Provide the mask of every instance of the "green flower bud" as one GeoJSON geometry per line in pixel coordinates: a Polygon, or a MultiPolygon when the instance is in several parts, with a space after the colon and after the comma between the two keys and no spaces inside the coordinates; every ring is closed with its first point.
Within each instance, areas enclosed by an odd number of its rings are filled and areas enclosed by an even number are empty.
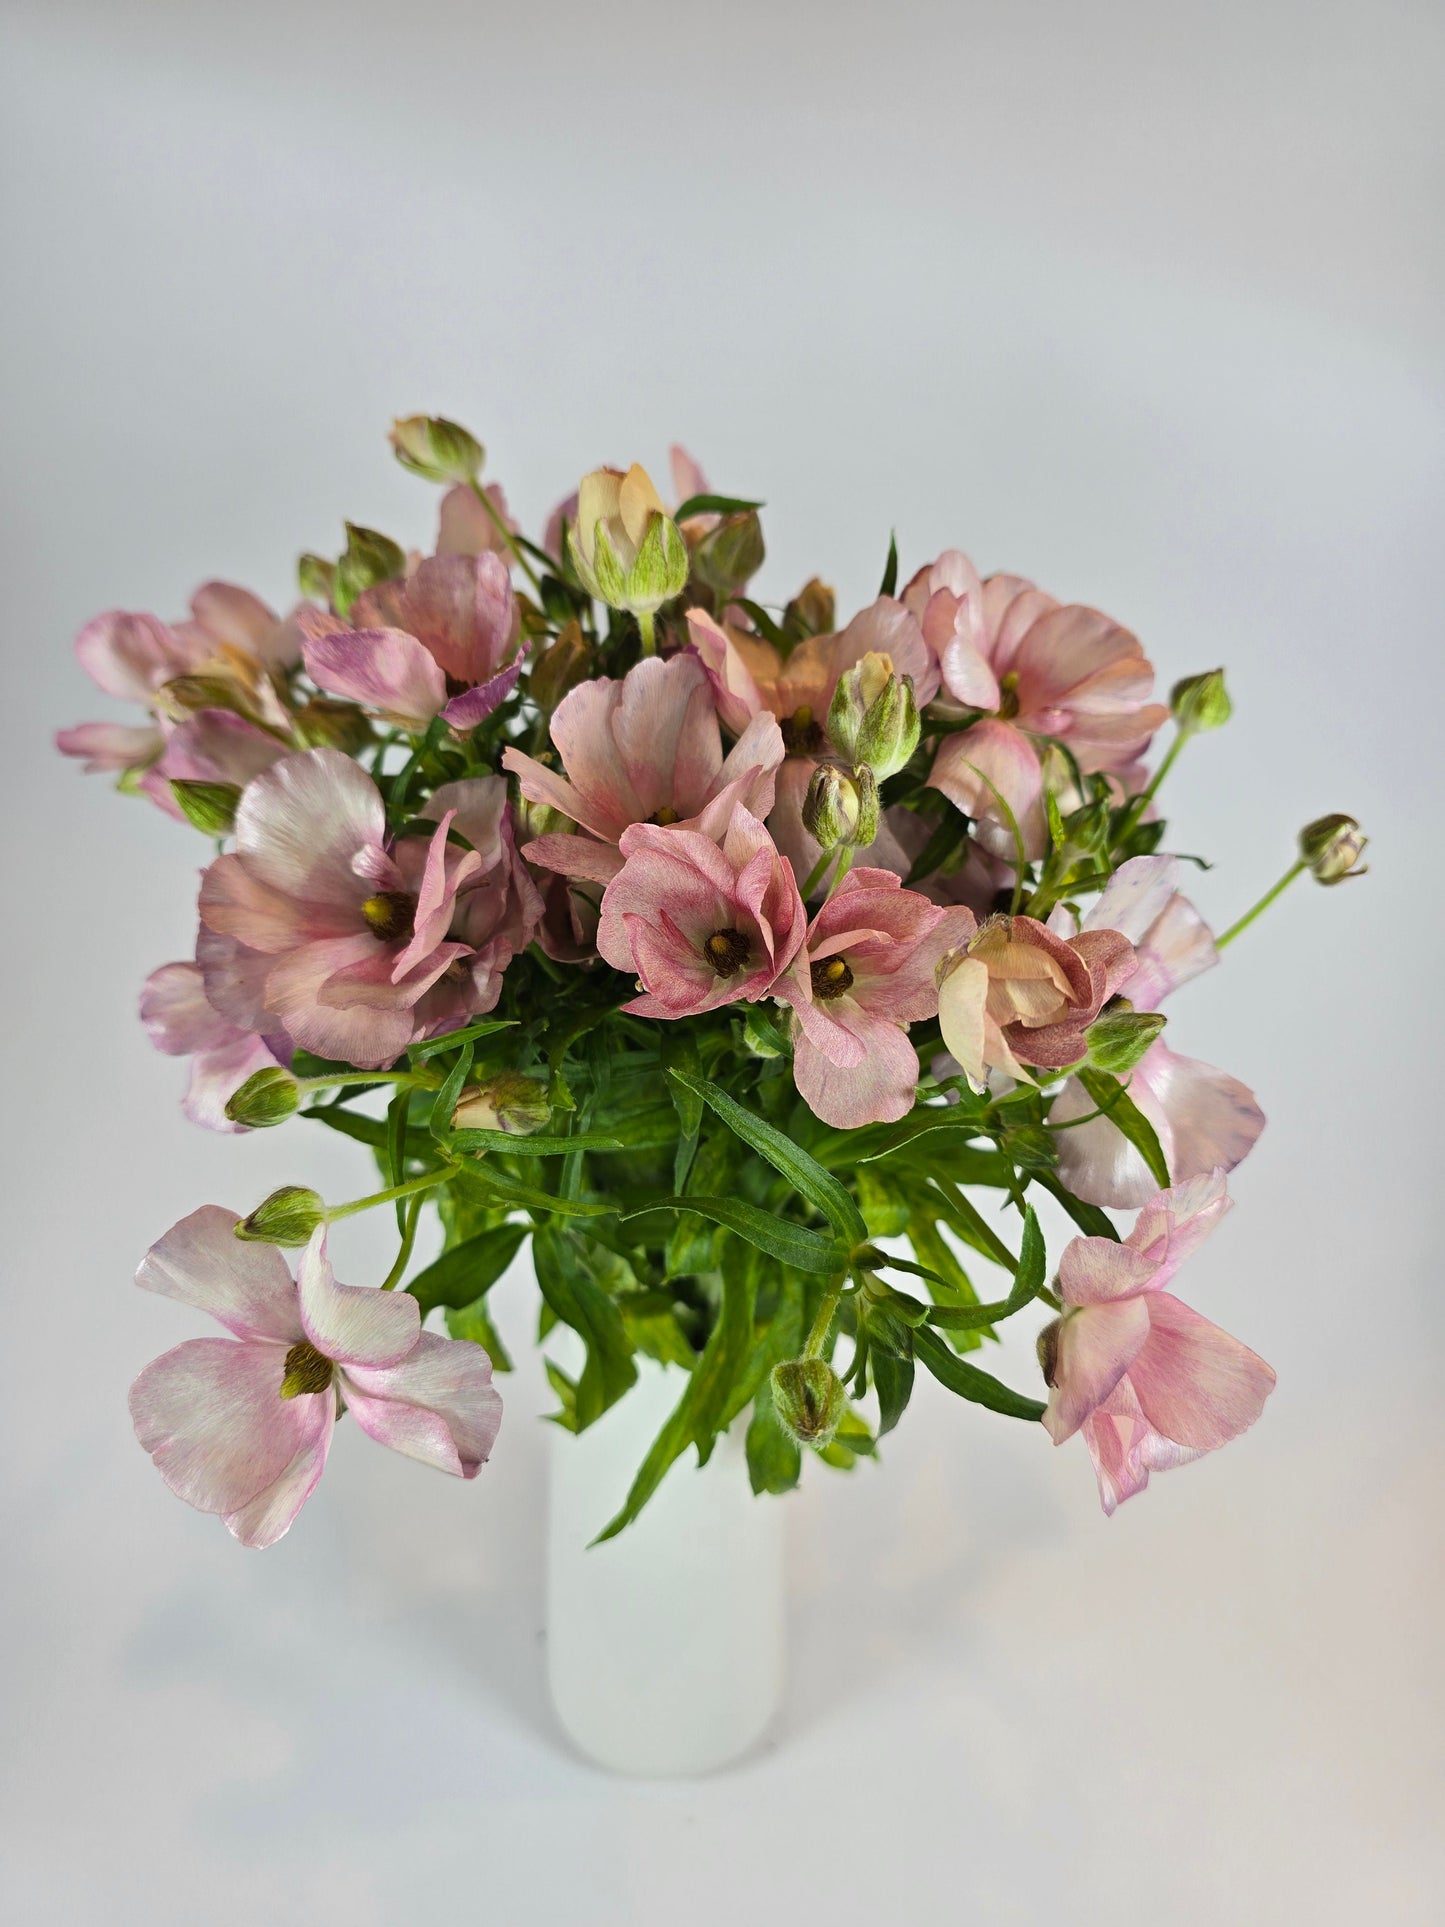
{"type": "Polygon", "coordinates": [[[484,1084],[465,1089],[453,1112],[451,1123],[454,1129],[474,1129],[497,1130],[520,1136],[528,1135],[542,1129],[550,1119],[551,1107],[545,1083],[517,1071],[503,1071],[484,1084]]]}
{"type": "Polygon", "coordinates": [[[1366,874],[1365,869],[1358,867],[1358,860],[1368,843],[1355,819],[1343,814],[1330,814],[1314,821],[1299,833],[1299,854],[1318,882],[1328,885],[1336,884],[1349,876],[1366,874]]]}
{"type": "Polygon", "coordinates": [[[1167,1020],[1162,1014],[1138,1012],[1123,1005],[1122,1000],[1120,1006],[1102,1013],[1084,1032],[1090,1066],[1114,1075],[1121,1075],[1133,1069],[1165,1027],[1167,1020]]]}
{"type": "Polygon", "coordinates": [[[858,767],[870,767],[880,782],[904,768],[919,741],[920,723],[911,678],[895,673],[888,655],[871,651],[840,678],[828,715],[828,734],[841,753],[858,767]]]}
{"type": "Polygon", "coordinates": [[[565,695],[588,676],[593,649],[575,618],[566,623],[555,638],[532,662],[528,677],[528,689],[538,706],[550,715],[565,695]]]}
{"type": "Polygon", "coordinates": [[[686,545],[675,521],[667,515],[647,473],[636,464],[627,473],[603,468],[584,477],[580,486],[577,521],[567,534],[571,560],[584,589],[609,606],[641,616],[651,614],[684,590],[690,565],[686,545]]]}
{"type": "Polygon", "coordinates": [[[1232,703],[1226,690],[1223,669],[1219,668],[1182,679],[1173,686],[1170,696],[1170,709],[1180,732],[1191,734],[1218,728],[1228,722],[1232,714],[1232,703]]]}
{"type": "Polygon", "coordinates": [[[242,795],[241,786],[231,783],[178,779],[171,779],[170,786],[173,796],[187,821],[207,835],[220,837],[229,833],[233,827],[236,808],[242,795]]]}
{"type": "Polygon", "coordinates": [[[235,1091],[225,1106],[225,1114],[231,1121],[249,1128],[264,1128],[280,1124],[296,1112],[300,1099],[300,1087],[296,1078],[287,1070],[279,1066],[268,1066],[256,1072],[235,1091]]]}
{"type": "Polygon", "coordinates": [[[296,730],[307,746],[333,747],[353,756],[375,740],[375,734],[368,718],[357,705],[337,698],[317,696],[307,701],[295,714],[294,723],[296,730]]]}
{"type": "Polygon", "coordinates": [[[336,566],[333,588],[333,604],[338,615],[345,618],[359,594],[380,582],[400,578],[405,574],[406,558],[404,551],[391,539],[376,531],[346,522],[347,547],[336,566]]]}
{"type": "Polygon", "coordinates": [[[844,1387],[830,1365],[820,1357],[802,1357],[780,1363],[773,1368],[771,1381],[775,1411],[786,1430],[799,1442],[821,1450],[831,1442],[848,1408],[844,1387]]]}
{"type": "Polygon", "coordinates": [[[299,556],[297,564],[297,577],[300,593],[308,600],[327,606],[331,604],[337,572],[336,564],[316,554],[308,552],[299,556]]]}
{"type": "Polygon", "coordinates": [[[699,542],[693,553],[692,568],[699,580],[724,597],[736,592],[759,570],[765,558],[765,545],[757,511],[749,510],[725,518],[699,542]]]}
{"type": "Polygon", "coordinates": [[[826,851],[845,844],[859,849],[872,843],[878,834],[879,802],[876,780],[867,765],[851,774],[833,764],[820,764],[815,771],[806,794],[802,812],[804,825],[826,851]]]}
{"type": "Polygon", "coordinates": [[[817,578],[812,578],[786,606],[783,627],[789,634],[802,637],[829,634],[834,631],[836,616],[836,601],[833,589],[817,578]]]}
{"type": "Polygon", "coordinates": [[[466,429],[446,419],[418,416],[394,421],[389,438],[395,457],[404,468],[431,481],[465,484],[473,481],[480,475],[485,459],[485,449],[466,429]]]}
{"type": "Polygon", "coordinates": [[[235,1227],[235,1235],[242,1240],[264,1242],[282,1246],[301,1246],[306,1244],[314,1230],[327,1221],[323,1199],[314,1190],[298,1185],[285,1185],[274,1191],[235,1227]]]}

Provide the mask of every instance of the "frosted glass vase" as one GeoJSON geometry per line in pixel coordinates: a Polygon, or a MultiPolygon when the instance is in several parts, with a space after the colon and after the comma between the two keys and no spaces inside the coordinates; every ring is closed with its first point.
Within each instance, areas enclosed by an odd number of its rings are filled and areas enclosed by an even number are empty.
{"type": "Polygon", "coordinates": [[[555,1427],[551,1446],[546,1628],[548,1685],[556,1714],[572,1743],[592,1761],[619,1773],[643,1777],[683,1777],[707,1773],[740,1757],[761,1738],[775,1715],[783,1687],[785,1642],[784,1501],[752,1495],[744,1460],[745,1413],[719,1442],[707,1466],[698,1469],[692,1449],[673,1466],[637,1521],[616,1538],[589,1550],[589,1543],[619,1508],[642,1460],[685,1386],[683,1373],[638,1356],[638,1385],[579,1437],[555,1427]]]}

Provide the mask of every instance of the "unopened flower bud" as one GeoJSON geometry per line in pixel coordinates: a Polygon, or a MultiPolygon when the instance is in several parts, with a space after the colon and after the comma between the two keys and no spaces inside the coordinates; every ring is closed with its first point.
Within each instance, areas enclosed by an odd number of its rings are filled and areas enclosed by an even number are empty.
{"type": "Polygon", "coordinates": [[[294,715],[294,727],[308,747],[332,747],[354,756],[376,739],[368,717],[356,704],[328,696],[316,696],[307,701],[294,715]]]}
{"type": "Polygon", "coordinates": [[[188,822],[205,834],[219,837],[230,833],[233,826],[236,808],[242,793],[240,786],[232,783],[179,779],[171,779],[170,786],[173,797],[188,822]]]}
{"type": "Polygon", "coordinates": [[[847,1410],[847,1398],[843,1385],[830,1365],[820,1357],[802,1357],[776,1364],[771,1377],[774,1408],[785,1429],[800,1443],[823,1449],[831,1442],[847,1410]]]}
{"type": "Polygon", "coordinates": [[[856,765],[870,767],[880,782],[904,768],[919,741],[920,723],[911,678],[895,673],[890,656],[871,651],[841,676],[828,713],[828,734],[841,753],[856,765]]]}
{"type": "Polygon", "coordinates": [[[802,808],[803,825],[826,851],[842,845],[865,848],[878,834],[879,804],[876,779],[866,766],[851,774],[833,764],[820,764],[813,774],[802,808]]]}
{"type": "Polygon", "coordinates": [[[329,607],[333,596],[337,571],[336,564],[315,553],[307,552],[299,556],[297,564],[297,579],[300,592],[307,600],[329,607]]]}
{"type": "Polygon", "coordinates": [[[225,1115],[233,1122],[249,1128],[264,1128],[280,1124],[296,1112],[300,1099],[300,1087],[296,1077],[280,1066],[268,1066],[252,1074],[233,1094],[225,1106],[225,1115]]]}
{"type": "Polygon", "coordinates": [[[1120,1076],[1134,1068],[1163,1030],[1168,1020],[1160,1013],[1139,1012],[1123,1006],[1103,1012],[1084,1032],[1090,1067],[1120,1076]]]}
{"type": "Polygon", "coordinates": [[[287,1247],[305,1245],[316,1228],[327,1221],[324,1201],[317,1192],[304,1186],[286,1185],[274,1191],[235,1227],[235,1235],[243,1240],[263,1242],[287,1247]]]}
{"type": "Polygon", "coordinates": [[[569,553],[580,580],[590,594],[612,607],[648,616],[684,590],[690,565],[686,545],[675,521],[666,512],[648,475],[636,463],[625,473],[604,467],[584,477],[579,488],[577,521],[568,532],[569,553]]]}
{"type": "Polygon", "coordinates": [[[592,649],[577,620],[568,621],[543,651],[534,657],[528,676],[528,690],[540,708],[550,715],[570,690],[587,677],[590,665],[592,649]]]}
{"type": "Polygon", "coordinates": [[[1173,686],[1170,696],[1171,712],[1180,731],[1188,735],[1214,729],[1228,722],[1232,714],[1232,703],[1226,689],[1223,669],[1219,668],[1182,679],[1173,686]]]}
{"type": "Polygon", "coordinates": [[[431,481],[465,484],[475,480],[481,472],[485,458],[484,448],[466,429],[446,419],[418,416],[394,421],[389,439],[397,460],[406,469],[431,481]]]}
{"type": "Polygon", "coordinates": [[[701,539],[693,553],[692,566],[698,579],[725,597],[739,590],[760,568],[765,558],[765,548],[760,520],[756,511],[748,510],[727,517],[701,539]]]}
{"type": "Polygon", "coordinates": [[[1299,835],[1300,857],[1309,867],[1317,881],[1332,886],[1352,875],[1366,874],[1357,862],[1369,842],[1354,818],[1337,813],[1324,816],[1308,825],[1299,835]]]}
{"type": "Polygon", "coordinates": [[[524,1137],[541,1129],[549,1122],[551,1108],[545,1083],[519,1072],[503,1071],[484,1084],[465,1089],[453,1112],[451,1123],[454,1129],[497,1130],[524,1137]]]}
{"type": "Polygon", "coordinates": [[[833,589],[815,576],[786,606],[783,626],[787,631],[805,636],[833,633],[836,617],[836,602],[833,589]]]}
{"type": "Polygon", "coordinates": [[[167,680],[155,692],[156,707],[173,721],[183,721],[202,710],[221,709],[240,715],[250,721],[259,721],[259,711],[251,693],[238,678],[221,673],[181,675],[167,680]]]}
{"type": "Polygon", "coordinates": [[[380,582],[400,578],[405,574],[406,556],[400,546],[380,532],[346,523],[347,547],[336,566],[333,590],[333,604],[338,614],[345,618],[359,594],[380,582]]]}

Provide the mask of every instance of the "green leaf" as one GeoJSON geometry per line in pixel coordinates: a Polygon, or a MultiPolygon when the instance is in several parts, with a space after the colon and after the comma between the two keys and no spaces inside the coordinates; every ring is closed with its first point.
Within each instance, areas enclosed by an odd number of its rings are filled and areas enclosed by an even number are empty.
{"type": "Polygon", "coordinates": [[[667,1076],[695,1090],[733,1132],[777,1169],[805,1199],[828,1219],[838,1236],[852,1249],[867,1240],[867,1228],[858,1207],[844,1186],[786,1135],[734,1101],[716,1085],[673,1068],[667,1076]]]}
{"type": "Polygon", "coordinates": [[[878,1432],[880,1438],[895,1428],[907,1405],[913,1389],[915,1370],[913,1360],[877,1348],[871,1355],[871,1369],[880,1412],[878,1432]]]}
{"type": "Polygon", "coordinates": [[[866,1166],[860,1166],[856,1174],[858,1201],[871,1237],[900,1236],[906,1230],[910,1214],[907,1198],[898,1186],[891,1182],[889,1174],[876,1172],[866,1166]]]}
{"type": "Polygon", "coordinates": [[[710,493],[701,493],[686,499],[673,513],[673,520],[679,522],[691,516],[706,513],[728,515],[760,510],[766,505],[762,502],[710,493]]]}
{"type": "Polygon", "coordinates": [[[1017,1271],[1017,1260],[957,1185],[935,1176],[934,1181],[934,1202],[942,1200],[942,1214],[962,1239],[975,1249],[1012,1273],[1017,1271]]]}
{"type": "Polygon", "coordinates": [[[559,1400],[559,1412],[550,1416],[552,1422],[564,1429],[575,1434],[579,1428],[577,1422],[577,1385],[552,1360],[544,1358],[544,1367],[548,1381],[559,1400]]]}
{"type": "Polygon", "coordinates": [[[1061,1179],[1053,1171],[1037,1171],[1031,1174],[1031,1179],[1054,1196],[1073,1220],[1087,1235],[1103,1237],[1119,1241],[1119,1231],[1101,1208],[1078,1199],[1065,1187],[1061,1179]]]}
{"type": "Polygon", "coordinates": [[[951,1330],[977,1330],[1006,1319],[1025,1307],[1037,1297],[1044,1283],[1046,1270],[1046,1246],[1033,1209],[1029,1206],[1026,1210],[1020,1256],[1013,1287],[1007,1298],[992,1304],[961,1308],[953,1307],[936,1307],[929,1311],[929,1323],[951,1330]]]}
{"type": "Polygon", "coordinates": [[[1171,1183],[1167,1162],[1154,1129],[1115,1077],[1106,1072],[1085,1066],[1076,1072],[1078,1079],[1098,1107],[1107,1107],[1107,1120],[1138,1150],[1155,1181],[1161,1189],[1167,1189],[1171,1183]]]}
{"type": "Polygon", "coordinates": [[[666,1209],[694,1213],[735,1232],[768,1255],[803,1271],[831,1274],[847,1267],[848,1251],[809,1228],[785,1220],[740,1200],[689,1195],[660,1199],[638,1210],[623,1214],[623,1223],[666,1209]]]}
{"type": "Polygon", "coordinates": [[[462,1048],[433,1102],[431,1113],[430,1127],[433,1138],[446,1149],[451,1118],[473,1061],[475,1045],[469,1040],[462,1048]]]}
{"type": "Polygon", "coordinates": [[[896,531],[890,535],[890,542],[888,554],[879,594],[884,597],[892,597],[896,591],[899,568],[899,564],[896,537],[896,531]]]}
{"type": "Polygon", "coordinates": [[[1046,1405],[1014,1391],[992,1376],[967,1362],[948,1347],[939,1336],[926,1326],[914,1332],[914,1355],[939,1382],[957,1395],[1005,1415],[1031,1421],[1041,1420],[1046,1405]]]}
{"type": "Polygon", "coordinates": [[[585,1152],[614,1152],[626,1148],[618,1138],[602,1133],[579,1133],[567,1137],[543,1135],[517,1135],[501,1131],[464,1127],[450,1133],[449,1144],[457,1150],[471,1152],[501,1152],[514,1157],[544,1157],[585,1152]]]}
{"type": "Polygon", "coordinates": [[[483,1019],[465,1028],[410,1046],[407,1055],[412,1063],[420,1063],[438,1054],[478,1040],[500,1030],[516,1027],[516,1020],[483,1019]]]}
{"type": "MultiPolygon", "coordinates": [[[[971,1309],[980,1303],[972,1281],[935,1219],[916,1207],[908,1234],[916,1259],[929,1271],[935,1301],[956,1308],[971,1309]]],[[[991,1333],[986,1324],[980,1328],[946,1332],[947,1341],[956,1351],[969,1351],[979,1348],[991,1333]]]]}
{"type": "MultiPolygon", "coordinates": [[[[354,1112],[339,1104],[332,1103],[297,1112],[298,1116],[320,1122],[337,1131],[378,1151],[384,1151],[388,1141],[388,1127],[385,1121],[354,1112]]],[[[434,1156],[435,1147],[429,1136],[417,1130],[408,1130],[405,1145],[407,1157],[420,1158],[434,1156]]]]}
{"type": "Polygon", "coordinates": [[[773,647],[778,649],[786,656],[790,646],[789,639],[773,616],[759,604],[747,598],[735,596],[731,600],[745,610],[758,631],[773,647]]]}
{"type": "Polygon", "coordinates": [[[783,1428],[774,1408],[770,1381],[765,1380],[756,1393],[753,1414],[746,1433],[745,1447],[750,1484],[755,1495],[784,1493],[796,1487],[800,1479],[802,1458],[799,1443],[783,1428]]]}
{"type": "Polygon", "coordinates": [[[450,1336],[454,1339],[475,1342],[487,1353],[495,1373],[505,1373],[513,1370],[513,1362],[487,1312],[484,1297],[473,1304],[447,1310],[445,1317],[450,1336]]]}
{"type": "Polygon", "coordinates": [[[513,1206],[563,1217],[603,1217],[611,1215],[615,1209],[613,1205],[564,1198],[525,1184],[493,1165],[462,1166],[448,1183],[477,1188],[486,1203],[513,1206]]]}
{"type": "Polygon", "coordinates": [[[533,1235],[538,1284],[544,1299],[557,1319],[577,1332],[587,1348],[587,1360],[576,1386],[575,1429],[581,1433],[636,1382],[637,1373],[625,1327],[616,1303],[594,1280],[583,1259],[577,1239],[549,1225],[533,1235]]]}
{"type": "Polygon", "coordinates": [[[507,1223],[481,1232],[446,1251],[410,1281],[406,1288],[418,1300],[424,1318],[436,1306],[455,1308],[471,1305],[484,1295],[509,1266],[532,1227],[522,1224],[507,1223]]]}

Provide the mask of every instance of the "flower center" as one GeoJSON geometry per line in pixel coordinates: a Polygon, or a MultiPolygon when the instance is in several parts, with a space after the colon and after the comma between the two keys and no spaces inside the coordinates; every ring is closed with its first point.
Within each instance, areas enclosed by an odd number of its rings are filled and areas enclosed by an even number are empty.
{"type": "Polygon", "coordinates": [[[650,824],[664,827],[673,825],[681,821],[680,813],[670,806],[662,806],[647,819],[650,824]]]}
{"type": "Polygon", "coordinates": [[[1018,695],[1019,675],[1017,671],[1008,671],[1000,680],[1000,699],[996,714],[1001,718],[1007,720],[1016,717],[1019,712],[1019,699],[1018,695]]]}
{"type": "Polygon", "coordinates": [[[811,706],[801,704],[791,715],[780,719],[780,729],[787,755],[815,755],[822,749],[825,738],[823,727],[815,720],[811,706]]]}
{"type": "Polygon", "coordinates": [[[810,971],[812,989],[814,997],[823,1001],[831,1001],[843,995],[852,987],[854,980],[853,974],[844,957],[834,956],[811,964],[810,971]]]}
{"type": "Polygon", "coordinates": [[[413,934],[416,900],[412,895],[399,891],[381,891],[365,899],[361,906],[362,913],[373,934],[382,942],[390,942],[409,937],[413,934]]]}
{"type": "Polygon", "coordinates": [[[735,974],[748,963],[751,953],[751,942],[745,934],[735,928],[717,930],[706,939],[702,949],[707,961],[719,977],[726,978],[735,974]]]}
{"type": "Polygon", "coordinates": [[[290,1399],[300,1395],[312,1395],[326,1391],[331,1385],[334,1367],[331,1360],[317,1350],[309,1341],[303,1340],[290,1347],[285,1356],[283,1377],[279,1393],[281,1399],[290,1399]]]}

